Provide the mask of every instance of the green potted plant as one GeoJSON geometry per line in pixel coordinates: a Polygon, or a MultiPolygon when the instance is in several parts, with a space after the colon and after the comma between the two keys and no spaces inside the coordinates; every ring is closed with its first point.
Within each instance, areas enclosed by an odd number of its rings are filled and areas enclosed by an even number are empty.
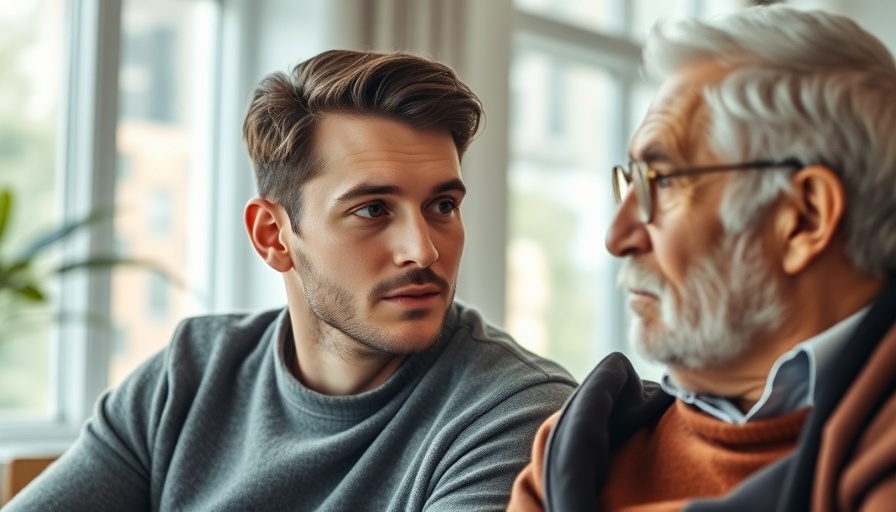
{"type": "MultiPolygon", "coordinates": [[[[122,266],[135,266],[160,274],[172,283],[180,282],[158,264],[144,260],[111,255],[91,256],[73,259],[64,259],[60,262],[50,263],[47,257],[57,246],[68,238],[100,222],[112,219],[111,212],[95,211],[80,219],[65,223],[38,236],[19,250],[7,247],[8,231],[15,206],[15,196],[11,188],[0,188],[0,344],[5,335],[11,334],[30,320],[37,320],[50,309],[51,303],[48,290],[53,278],[70,272],[97,269],[109,269],[122,266]]],[[[56,320],[69,318],[96,319],[102,317],[90,311],[77,312],[57,311],[53,314],[56,320]]]]}

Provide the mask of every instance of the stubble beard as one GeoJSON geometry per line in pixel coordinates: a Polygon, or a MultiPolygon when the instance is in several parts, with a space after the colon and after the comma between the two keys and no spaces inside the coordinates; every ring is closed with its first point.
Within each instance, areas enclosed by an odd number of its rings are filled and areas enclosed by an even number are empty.
{"type": "Polygon", "coordinates": [[[644,269],[637,260],[626,259],[621,267],[618,280],[623,289],[632,288],[647,290],[658,296],[659,311],[651,315],[636,312],[630,324],[629,343],[646,358],[666,364],[676,365],[692,370],[723,366],[733,361],[747,350],[760,334],[776,329],[782,321],[784,309],[778,286],[769,266],[763,258],[762,247],[750,233],[727,235],[709,255],[689,270],[683,286],[676,294],[664,279],[644,269]]]}
{"type": "MultiPolygon", "coordinates": [[[[456,284],[442,281],[450,291],[446,308],[443,312],[439,328],[433,334],[421,333],[425,340],[416,340],[411,345],[399,339],[385,330],[377,328],[360,315],[352,293],[320,275],[308,259],[301,251],[297,251],[299,264],[296,269],[300,276],[304,295],[311,313],[318,321],[314,327],[314,337],[325,349],[338,354],[347,359],[380,355],[408,355],[429,348],[438,341],[444,330],[447,315],[453,301],[456,284]],[[357,345],[345,345],[343,336],[355,341],[357,345]]],[[[411,321],[424,315],[420,312],[412,311],[407,313],[402,320],[411,321]]],[[[420,281],[411,277],[403,279],[407,281],[420,281]]]]}

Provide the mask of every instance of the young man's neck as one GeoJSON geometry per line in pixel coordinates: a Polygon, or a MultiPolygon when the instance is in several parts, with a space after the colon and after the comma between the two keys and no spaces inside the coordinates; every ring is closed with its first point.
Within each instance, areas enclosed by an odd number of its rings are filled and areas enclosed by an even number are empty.
{"type": "Polygon", "coordinates": [[[340,333],[327,333],[328,340],[311,337],[311,333],[304,329],[293,320],[293,355],[286,361],[291,373],[306,387],[321,394],[335,396],[344,396],[360,394],[377,388],[386,382],[402,364],[406,356],[377,353],[370,349],[355,347],[359,343],[340,333]]]}
{"type": "MultiPolygon", "coordinates": [[[[313,340],[296,338],[294,333],[293,343],[295,348],[294,356],[288,361],[290,372],[306,387],[323,395],[342,396],[355,395],[376,389],[382,385],[398,370],[406,356],[384,355],[377,357],[356,357],[348,355],[348,351],[333,351],[313,340]]],[[[345,340],[351,343],[357,343],[352,340],[345,340]]]]}
{"type": "Polygon", "coordinates": [[[304,386],[321,394],[335,396],[345,396],[358,394],[378,388],[392,376],[406,359],[406,355],[396,355],[379,352],[369,348],[316,318],[307,310],[298,311],[290,304],[292,340],[286,340],[294,346],[294,351],[287,351],[287,364],[290,371],[304,386]]]}

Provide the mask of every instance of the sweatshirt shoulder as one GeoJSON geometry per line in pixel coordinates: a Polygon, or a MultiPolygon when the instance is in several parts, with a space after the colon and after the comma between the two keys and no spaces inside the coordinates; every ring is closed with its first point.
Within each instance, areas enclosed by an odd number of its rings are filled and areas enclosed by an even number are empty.
{"type": "Polygon", "coordinates": [[[254,313],[235,313],[202,315],[190,317],[182,320],[178,326],[175,338],[187,336],[199,339],[208,339],[217,336],[230,336],[237,335],[250,336],[254,334],[259,337],[278,317],[283,312],[282,308],[254,313]]]}
{"type": "Polygon", "coordinates": [[[457,317],[453,343],[463,347],[463,351],[469,353],[466,357],[459,352],[458,356],[469,360],[465,363],[485,375],[492,375],[498,373],[517,379],[522,383],[555,383],[572,387],[576,386],[576,382],[562,366],[552,360],[536,354],[519,345],[510,334],[486,320],[476,308],[460,303],[456,303],[457,317]]]}
{"type": "Polygon", "coordinates": [[[174,333],[169,349],[175,359],[189,359],[199,363],[206,362],[225,352],[231,357],[245,357],[269,344],[264,342],[276,335],[276,329],[283,311],[282,309],[253,313],[236,313],[204,315],[187,318],[181,321],[174,333]]]}

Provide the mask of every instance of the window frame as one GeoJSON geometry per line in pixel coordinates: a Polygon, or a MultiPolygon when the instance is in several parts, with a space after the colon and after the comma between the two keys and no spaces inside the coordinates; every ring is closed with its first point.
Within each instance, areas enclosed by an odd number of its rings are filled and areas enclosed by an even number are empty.
{"type": "MultiPolygon", "coordinates": [[[[76,218],[93,209],[111,204],[110,187],[114,187],[118,54],[121,0],[71,0],[67,5],[67,46],[65,84],[57,140],[59,149],[56,164],[56,200],[63,218],[76,218]]],[[[0,458],[22,454],[50,452],[66,447],[76,435],[105,384],[105,372],[100,371],[110,342],[93,327],[68,323],[51,328],[49,416],[18,419],[0,419],[0,458]]],[[[88,304],[108,310],[109,297],[108,278],[93,272],[91,276],[65,276],[59,280],[59,292],[56,304],[88,304]]],[[[63,248],[65,254],[92,252],[114,247],[111,222],[93,226],[86,237],[66,241],[63,248]]]]}
{"type": "MultiPolygon", "coordinates": [[[[59,148],[56,163],[56,202],[62,219],[80,218],[90,211],[111,209],[115,203],[118,150],[117,143],[120,54],[124,0],[69,0],[66,4],[65,71],[57,139],[59,148]]],[[[94,409],[97,399],[109,386],[109,369],[115,347],[115,329],[89,322],[67,322],[51,328],[49,405],[47,414],[22,417],[0,417],[0,467],[12,457],[59,454],[69,447],[94,409]]],[[[211,50],[210,75],[201,85],[211,85],[211,95],[203,113],[215,118],[203,121],[201,129],[205,132],[196,156],[202,170],[198,179],[212,184],[210,170],[215,162],[232,156],[222,154],[221,135],[228,129],[219,125],[222,96],[222,40],[226,37],[237,38],[245,23],[234,24],[241,12],[230,12],[231,25],[225,28],[225,10],[245,11],[247,2],[232,3],[225,0],[211,0],[215,11],[202,13],[213,20],[211,33],[204,33],[203,50],[211,50]]],[[[54,307],[90,304],[93,311],[111,311],[111,276],[109,271],[97,270],[85,273],[63,275],[58,281],[58,292],[54,307]]],[[[84,235],[67,240],[62,247],[62,254],[117,254],[114,222],[94,224],[84,235]]],[[[234,239],[220,240],[210,234],[207,246],[190,256],[190,270],[198,283],[199,295],[207,291],[221,261],[194,263],[210,254],[226,252],[215,250],[214,243],[233,243],[234,239]]],[[[215,212],[223,208],[232,209],[234,204],[222,205],[219,187],[213,187],[209,198],[200,205],[199,222],[208,225],[215,212]]],[[[235,164],[230,170],[247,172],[235,164]]],[[[241,99],[236,99],[234,109],[241,107],[241,99]]],[[[243,94],[232,92],[234,98],[242,98],[243,94]]],[[[209,304],[209,308],[220,308],[220,304],[209,304]]]]}
{"type": "MultiPolygon", "coordinates": [[[[514,5],[513,53],[524,51],[534,51],[548,55],[559,60],[602,69],[616,81],[619,97],[619,108],[616,114],[619,128],[612,139],[604,142],[612,146],[615,160],[625,158],[629,135],[635,128],[633,118],[634,96],[632,92],[639,81],[641,46],[622,33],[618,35],[582,27],[547,15],[526,10],[514,5]]],[[[610,301],[612,308],[607,315],[610,340],[617,350],[627,350],[626,339],[626,311],[625,304],[620,295],[619,300],[610,301]]],[[[623,17],[623,27],[631,26],[632,12],[629,2],[620,1],[616,8],[623,17]]],[[[608,289],[598,292],[619,295],[613,282],[606,284],[608,289]]],[[[612,272],[616,273],[621,262],[614,258],[612,272]]],[[[583,333],[583,348],[589,344],[588,333],[583,333]]],[[[607,168],[606,175],[609,184],[610,172],[607,168]]],[[[602,169],[595,169],[600,174],[602,169]]]]}

